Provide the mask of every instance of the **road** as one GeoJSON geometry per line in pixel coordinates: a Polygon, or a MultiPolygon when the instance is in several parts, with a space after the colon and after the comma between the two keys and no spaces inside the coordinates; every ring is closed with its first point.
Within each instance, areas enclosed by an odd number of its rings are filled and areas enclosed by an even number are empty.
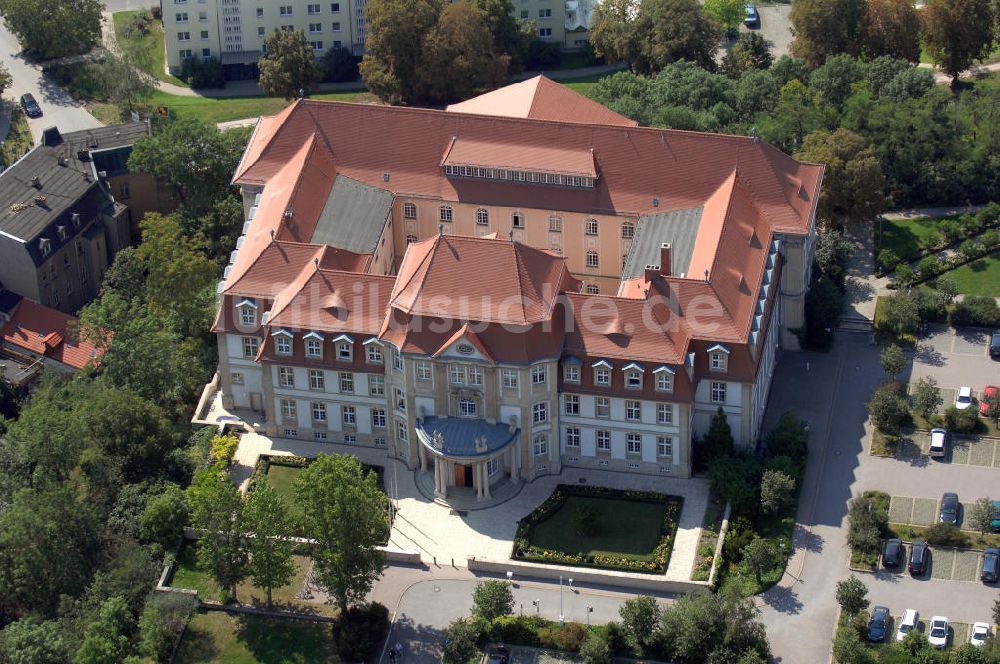
{"type": "Polygon", "coordinates": [[[57,126],[61,132],[75,131],[97,127],[102,125],[65,91],[61,87],[53,85],[42,77],[41,67],[28,62],[20,55],[20,46],[15,38],[8,30],[4,23],[0,20],[0,58],[11,73],[13,80],[11,88],[6,91],[6,97],[16,100],[24,93],[30,93],[34,95],[44,113],[42,117],[29,120],[29,126],[36,143],[46,127],[57,126]]]}
{"type": "MultiPolygon", "coordinates": [[[[772,55],[776,59],[783,55],[789,54],[789,48],[793,37],[791,33],[790,10],[791,4],[775,4],[771,5],[758,5],[758,11],[760,18],[760,28],[755,30],[772,44],[772,55]]],[[[740,31],[746,31],[747,27],[743,26],[740,31]]]]}

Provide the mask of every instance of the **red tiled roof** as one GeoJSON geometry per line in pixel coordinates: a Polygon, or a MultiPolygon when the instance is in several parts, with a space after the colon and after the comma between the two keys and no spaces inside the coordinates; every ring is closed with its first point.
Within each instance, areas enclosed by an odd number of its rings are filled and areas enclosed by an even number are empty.
{"type": "Polygon", "coordinates": [[[462,102],[447,106],[448,112],[521,118],[591,124],[637,126],[637,122],[619,114],[592,100],[542,75],[503,87],[462,102]]]}
{"type": "Polygon", "coordinates": [[[236,260],[240,263],[245,250],[248,258],[241,273],[236,273],[234,269],[226,280],[225,294],[249,297],[274,297],[301,272],[303,267],[318,260],[322,269],[363,272],[372,258],[370,254],[359,254],[328,246],[276,240],[270,241],[261,248],[256,256],[252,256],[245,243],[236,260]]]}
{"type": "Polygon", "coordinates": [[[275,299],[267,325],[273,328],[283,327],[292,329],[376,335],[379,331],[386,313],[394,281],[394,277],[323,269],[307,265],[297,277],[275,299]]]}
{"type": "Polygon", "coordinates": [[[32,353],[46,357],[76,369],[82,369],[91,361],[99,358],[101,354],[91,342],[84,340],[72,340],[69,329],[77,323],[78,319],[72,316],[29,300],[23,297],[12,313],[10,321],[6,322],[0,330],[4,343],[32,353]]]}
{"type": "Polygon", "coordinates": [[[476,166],[490,168],[535,172],[565,174],[592,178],[597,176],[593,153],[589,150],[572,150],[550,145],[515,144],[510,142],[498,142],[467,140],[460,137],[452,141],[442,161],[442,165],[451,166],[476,166]]]}

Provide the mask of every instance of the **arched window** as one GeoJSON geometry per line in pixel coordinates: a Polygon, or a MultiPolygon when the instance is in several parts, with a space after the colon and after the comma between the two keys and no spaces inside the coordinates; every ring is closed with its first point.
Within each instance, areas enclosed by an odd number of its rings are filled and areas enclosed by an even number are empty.
{"type": "Polygon", "coordinates": [[[488,226],[489,224],[489,216],[488,211],[484,208],[478,208],[476,211],[476,221],[477,225],[488,226]]]}
{"type": "Polygon", "coordinates": [[[599,287],[596,285],[586,285],[586,293],[589,294],[595,295],[600,293],[599,287]]]}
{"type": "Polygon", "coordinates": [[[588,218],[585,223],[585,231],[586,235],[594,236],[598,235],[598,223],[596,219],[588,218]]]}
{"type": "Polygon", "coordinates": [[[598,253],[595,251],[588,251],[586,254],[586,266],[589,268],[595,268],[599,267],[599,262],[598,253]]]}
{"type": "Polygon", "coordinates": [[[415,204],[408,202],[403,204],[403,215],[405,219],[411,220],[415,220],[417,217],[417,209],[415,204]]]}
{"type": "Polygon", "coordinates": [[[635,229],[635,225],[630,222],[623,222],[621,229],[621,237],[624,239],[631,239],[634,237],[635,229]]]}
{"type": "Polygon", "coordinates": [[[453,211],[451,207],[447,205],[442,205],[439,209],[439,220],[442,222],[453,222],[453,211]]]}

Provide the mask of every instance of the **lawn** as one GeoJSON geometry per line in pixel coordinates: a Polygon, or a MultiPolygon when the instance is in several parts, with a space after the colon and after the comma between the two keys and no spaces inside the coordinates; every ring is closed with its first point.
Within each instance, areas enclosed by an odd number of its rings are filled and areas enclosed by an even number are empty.
{"type": "MultiPolygon", "coordinates": [[[[196,118],[209,123],[215,123],[277,114],[290,103],[281,98],[258,96],[215,98],[198,96],[179,96],[157,91],[149,102],[155,108],[166,105],[171,115],[183,118],[196,118]]],[[[363,90],[341,92],[319,93],[311,95],[312,99],[354,102],[375,102],[376,98],[371,94],[363,90]]]]}
{"type": "Polygon", "coordinates": [[[250,616],[238,616],[220,611],[198,611],[193,616],[184,633],[175,661],[179,664],[197,664],[211,662],[217,664],[304,664],[337,661],[330,625],[290,620],[273,620],[250,616]]]}
{"type": "Polygon", "coordinates": [[[129,39],[125,36],[126,28],[135,16],[146,10],[139,11],[121,11],[113,14],[114,27],[116,38],[119,44],[123,46],[132,42],[142,50],[150,53],[149,69],[148,73],[161,81],[184,87],[189,87],[186,82],[167,73],[165,67],[165,55],[163,25],[161,20],[151,20],[149,33],[136,38],[129,39]]]}
{"type": "MultiPolygon", "coordinates": [[[[885,219],[880,222],[881,232],[881,240],[878,245],[880,249],[891,249],[904,261],[914,260],[920,251],[920,243],[935,230],[940,222],[948,217],[941,218],[926,218],[899,220],[893,220],[885,219]]],[[[879,235],[879,227],[875,227],[875,234],[879,235]]]]}
{"type": "Polygon", "coordinates": [[[622,500],[592,497],[570,496],[559,510],[543,522],[537,525],[531,538],[531,543],[542,548],[569,553],[624,555],[644,560],[653,560],[654,551],[659,539],[659,529],[666,515],[667,506],[622,500]],[[576,532],[572,522],[574,513],[583,506],[591,507],[598,515],[599,528],[593,536],[582,536],[576,532]]]}
{"type": "Polygon", "coordinates": [[[296,522],[300,524],[303,515],[296,499],[292,485],[304,469],[300,467],[293,467],[270,464],[266,475],[268,483],[275,489],[287,506],[296,522]]]}
{"type": "Polygon", "coordinates": [[[947,273],[955,280],[959,292],[970,295],[982,295],[994,297],[1000,297],[1000,252],[995,252],[988,256],[974,261],[947,273]]]}
{"type": "Polygon", "coordinates": [[[11,165],[26,153],[33,147],[33,141],[26,116],[18,105],[12,103],[10,111],[10,129],[5,141],[0,142],[2,146],[2,154],[0,154],[0,161],[4,167],[11,165]]]}

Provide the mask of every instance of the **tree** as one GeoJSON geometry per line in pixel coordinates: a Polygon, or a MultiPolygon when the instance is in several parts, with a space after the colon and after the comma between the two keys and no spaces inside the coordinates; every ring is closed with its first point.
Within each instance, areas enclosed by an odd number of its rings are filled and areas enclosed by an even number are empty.
{"type": "Polygon", "coordinates": [[[746,17],[745,4],[740,0],[705,0],[704,7],[707,14],[714,19],[716,23],[729,33],[735,32],[746,17]]]}
{"type": "Polygon", "coordinates": [[[935,414],[943,403],[943,399],[935,379],[929,376],[918,379],[914,385],[911,396],[914,408],[924,419],[928,419],[935,414]]]}
{"type": "Polygon", "coordinates": [[[417,71],[421,84],[423,98],[429,101],[440,103],[462,100],[484,90],[493,89],[506,79],[510,55],[495,53],[493,46],[493,38],[482,21],[479,12],[465,0],[447,4],[437,21],[424,40],[424,50],[417,71]]]}
{"type": "Polygon", "coordinates": [[[157,542],[166,549],[177,541],[189,519],[189,511],[185,492],[178,485],[170,484],[162,493],[150,499],[140,516],[140,531],[143,538],[148,541],[157,542]]]}
{"type": "Polygon", "coordinates": [[[790,47],[792,55],[804,59],[812,68],[821,65],[830,56],[842,54],[857,55],[860,49],[860,38],[866,3],[862,0],[798,0],[792,6],[790,17],[794,39],[790,47]]]}
{"type": "Polygon", "coordinates": [[[32,618],[26,618],[7,625],[0,633],[0,660],[12,664],[63,664],[68,661],[65,642],[58,621],[42,621],[32,618]]]}
{"type": "Polygon", "coordinates": [[[444,645],[442,651],[441,660],[443,664],[465,664],[471,660],[477,651],[477,644],[480,635],[476,626],[472,621],[466,618],[460,618],[449,624],[444,631],[444,645]]]}
{"type": "Polygon", "coordinates": [[[667,65],[678,60],[690,60],[711,71],[715,68],[714,54],[721,37],[720,30],[696,0],[644,0],[639,6],[638,14],[632,26],[628,51],[635,56],[630,67],[637,73],[650,75],[662,69],[667,65]]]}
{"type": "Polygon", "coordinates": [[[893,271],[900,263],[902,259],[898,255],[896,252],[891,249],[886,248],[881,250],[878,255],[877,261],[885,273],[893,271]]]}
{"type": "Polygon", "coordinates": [[[639,0],[605,0],[593,9],[589,37],[596,55],[602,58],[609,63],[631,63],[636,57],[633,40],[631,39],[632,23],[639,10],[639,0]]]}
{"type": "Polygon", "coordinates": [[[10,87],[13,82],[12,76],[6,66],[0,63],[0,97],[2,97],[3,93],[10,87]]]}
{"type": "Polygon", "coordinates": [[[644,647],[650,643],[654,634],[656,626],[660,618],[660,609],[654,597],[644,595],[627,599],[619,609],[619,614],[622,620],[622,625],[629,637],[637,646],[644,647]]]}
{"type": "Polygon", "coordinates": [[[303,30],[275,29],[263,42],[264,55],[259,59],[259,86],[267,96],[280,96],[287,100],[293,99],[313,90],[321,77],[321,70],[316,61],[312,48],[307,40],[303,30]]]}
{"type": "Polygon", "coordinates": [[[907,405],[898,392],[894,385],[883,385],[875,390],[868,404],[869,416],[874,426],[882,433],[896,434],[908,412],[907,405]]]}
{"type": "MultiPolygon", "coordinates": [[[[753,70],[766,70],[771,67],[773,60],[771,49],[772,44],[757,32],[743,32],[739,37],[734,45],[724,56],[722,62],[722,71],[731,78],[741,80],[744,73],[753,70]]],[[[779,87],[775,84],[774,89],[775,97],[779,87]]]]}
{"type": "Polygon", "coordinates": [[[996,510],[993,505],[993,501],[988,497],[984,497],[976,500],[969,510],[969,526],[973,529],[979,531],[982,539],[986,532],[991,527],[991,523],[996,516],[996,510]]]}
{"type": "Polygon", "coordinates": [[[796,78],[784,84],[780,91],[779,97],[772,113],[768,115],[759,115],[756,120],[761,137],[786,152],[793,153],[801,149],[806,136],[813,132],[828,129],[833,123],[834,110],[800,80],[796,78]]]}
{"type": "Polygon", "coordinates": [[[895,337],[916,332],[921,322],[917,300],[912,293],[905,291],[898,291],[883,299],[883,307],[882,316],[879,324],[879,328],[895,337]]]}
{"type": "Polygon", "coordinates": [[[880,356],[881,363],[886,374],[894,380],[906,367],[906,358],[899,346],[893,343],[884,349],[880,356]]]}
{"type": "Polygon", "coordinates": [[[842,220],[855,223],[874,219],[885,207],[886,200],[883,192],[885,181],[879,160],[872,148],[867,146],[863,137],[847,129],[840,128],[831,133],[820,131],[807,135],[801,150],[795,155],[801,160],[827,164],[817,215],[829,221],[835,222],[842,220]]]}
{"type": "Polygon", "coordinates": [[[862,28],[862,50],[869,59],[874,59],[884,55],[902,59],[912,63],[918,63],[920,56],[920,17],[912,2],[908,0],[868,0],[862,28]]]}
{"type": "Polygon", "coordinates": [[[862,642],[858,631],[853,625],[844,624],[837,628],[833,644],[833,656],[839,664],[871,664],[875,662],[875,657],[866,645],[862,642]]]}
{"type": "Polygon", "coordinates": [[[174,439],[169,423],[160,407],[137,395],[125,390],[111,388],[93,390],[91,397],[91,403],[80,409],[80,429],[86,445],[100,451],[121,473],[126,482],[140,481],[144,477],[156,474],[162,466],[163,459],[174,446],[174,439]]]}
{"type": "Polygon", "coordinates": [[[18,39],[23,49],[36,54],[42,59],[55,58],[86,53],[97,43],[101,33],[101,15],[104,8],[100,0],[3,0],[0,4],[0,11],[9,29],[18,39]]]}
{"type": "Polygon", "coordinates": [[[959,291],[959,287],[956,281],[951,275],[943,274],[936,279],[934,288],[944,299],[944,304],[949,305],[953,302],[959,291]]]}
{"type": "Polygon", "coordinates": [[[472,614],[474,618],[491,621],[499,617],[513,613],[514,607],[514,599],[510,583],[506,581],[489,580],[478,583],[475,587],[473,594],[473,605],[472,614]]]}
{"type": "Polygon", "coordinates": [[[923,25],[922,35],[928,52],[935,63],[952,78],[952,88],[957,87],[959,74],[967,69],[977,60],[981,60],[988,55],[996,34],[996,24],[990,0],[929,0],[922,11],[923,25]]]}
{"type": "Polygon", "coordinates": [[[74,659],[74,664],[115,664],[121,661],[128,652],[130,634],[134,628],[134,619],[125,600],[119,597],[112,597],[103,602],[100,608],[98,617],[86,627],[83,640],[74,659]]]}
{"type": "Polygon", "coordinates": [[[753,573],[758,586],[762,583],[761,575],[766,571],[770,570],[774,566],[777,555],[776,549],[772,541],[768,539],[757,537],[750,542],[742,551],[743,557],[743,564],[753,573]]]}
{"type": "Polygon", "coordinates": [[[808,82],[811,89],[819,92],[825,101],[837,108],[841,108],[846,100],[852,93],[852,87],[865,78],[865,68],[858,59],[850,55],[835,55],[830,57],[812,73],[808,82]]]}
{"type": "Polygon", "coordinates": [[[175,593],[152,593],[146,601],[138,623],[139,639],[139,653],[157,662],[167,662],[176,638],[186,623],[189,616],[197,605],[197,599],[191,595],[175,593]]]}
{"type": "Polygon", "coordinates": [[[794,493],[796,484],[795,479],[782,471],[774,470],[765,470],[762,476],[761,483],[761,508],[763,512],[768,513],[776,512],[788,504],[794,493]]]}
{"type": "Polygon", "coordinates": [[[522,72],[526,63],[529,43],[535,38],[535,29],[530,22],[523,23],[515,18],[514,7],[511,0],[471,0],[472,6],[479,12],[481,21],[493,39],[493,49],[495,53],[510,56],[508,73],[512,75],[522,72]]]}
{"type": "Polygon", "coordinates": [[[272,606],[272,588],[290,584],[295,572],[295,565],[292,559],[293,542],[290,538],[293,528],[287,507],[276,490],[268,484],[265,478],[255,485],[243,507],[244,526],[254,536],[248,539],[248,551],[250,555],[249,574],[255,587],[265,589],[268,608],[272,606]]]}
{"type": "Polygon", "coordinates": [[[341,47],[339,48],[330,48],[323,56],[323,65],[324,71],[323,80],[327,82],[348,82],[357,80],[359,76],[358,63],[354,56],[349,49],[341,47]]]}
{"type": "Polygon", "coordinates": [[[711,420],[709,430],[698,446],[701,458],[704,463],[720,457],[733,455],[734,441],[730,425],[728,423],[725,411],[720,405],[711,420]]]}
{"type": "Polygon", "coordinates": [[[731,583],[716,594],[688,595],[681,597],[673,605],[663,608],[660,627],[657,634],[657,642],[662,644],[670,660],[690,664],[698,664],[706,662],[731,662],[752,652],[766,659],[770,654],[764,627],[759,621],[760,613],[752,598],[741,597],[738,589],[731,583]]]}
{"type": "Polygon", "coordinates": [[[593,630],[588,636],[580,648],[580,656],[585,664],[612,664],[613,660],[612,653],[608,640],[606,631],[593,630]]]}
{"type": "Polygon", "coordinates": [[[385,103],[402,104],[418,98],[418,70],[423,51],[425,37],[436,23],[442,8],[442,0],[369,0],[366,5],[367,32],[365,54],[360,66],[360,72],[369,90],[385,103]]]}
{"type": "MultiPolygon", "coordinates": [[[[752,120],[759,114],[767,114],[774,110],[780,91],[777,81],[772,73],[766,70],[749,70],[740,73],[735,95],[734,106],[740,118],[748,122],[752,120]]],[[[724,57],[723,68],[727,68],[727,61],[724,57]]],[[[727,57],[733,53],[731,50],[727,57]]]]}
{"type": "Polygon", "coordinates": [[[841,608],[850,616],[854,616],[867,609],[870,603],[867,598],[868,588],[864,583],[852,573],[847,579],[838,582],[836,588],[836,599],[841,608]]]}
{"type": "Polygon", "coordinates": [[[198,471],[188,491],[192,526],[203,531],[197,551],[197,565],[207,572],[228,595],[231,602],[237,599],[237,585],[249,575],[248,550],[242,500],[239,491],[226,473],[211,468],[198,471]]]}
{"type": "Polygon", "coordinates": [[[351,602],[362,600],[382,571],[383,555],[376,547],[387,542],[389,531],[388,499],[378,485],[378,475],[373,471],[365,471],[356,457],[320,454],[302,473],[293,486],[304,513],[306,535],[316,540],[313,556],[316,579],[344,613],[351,602]]]}
{"type": "Polygon", "coordinates": [[[121,115],[127,116],[128,112],[136,110],[151,98],[156,89],[156,79],[147,72],[157,65],[152,64],[152,55],[149,49],[131,46],[122,49],[119,53],[109,52],[98,65],[96,70],[98,74],[101,88],[110,103],[117,107],[121,115]]]}

